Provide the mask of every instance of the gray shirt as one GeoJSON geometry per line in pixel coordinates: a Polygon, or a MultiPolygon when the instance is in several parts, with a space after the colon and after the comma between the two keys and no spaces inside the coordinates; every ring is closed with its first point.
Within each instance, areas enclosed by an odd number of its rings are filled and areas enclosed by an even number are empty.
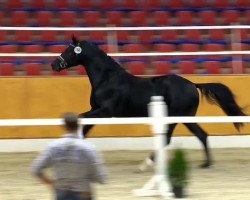
{"type": "Polygon", "coordinates": [[[86,140],[80,139],[74,134],[68,134],[63,138],[59,139],[51,143],[45,150],[34,162],[32,166],[32,173],[36,175],[41,174],[44,169],[48,167],[52,167],[54,175],[56,189],[69,190],[83,192],[91,192],[91,183],[95,182],[104,183],[106,176],[106,170],[104,166],[103,162],[101,158],[97,153],[94,146],[86,140]]]}

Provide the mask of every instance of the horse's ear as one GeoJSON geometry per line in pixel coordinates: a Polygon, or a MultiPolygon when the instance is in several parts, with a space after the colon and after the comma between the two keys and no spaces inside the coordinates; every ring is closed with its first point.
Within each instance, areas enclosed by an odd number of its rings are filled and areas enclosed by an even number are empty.
{"type": "Polygon", "coordinates": [[[72,34],[72,39],[73,45],[75,45],[76,46],[79,42],[77,38],[73,35],[72,34]]]}

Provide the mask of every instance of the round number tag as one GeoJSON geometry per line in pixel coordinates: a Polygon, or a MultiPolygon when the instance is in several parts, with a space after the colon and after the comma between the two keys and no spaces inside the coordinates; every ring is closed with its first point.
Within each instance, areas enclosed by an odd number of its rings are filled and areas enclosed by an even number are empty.
{"type": "Polygon", "coordinates": [[[78,46],[74,48],[74,52],[77,54],[80,54],[82,52],[82,48],[78,46]]]}

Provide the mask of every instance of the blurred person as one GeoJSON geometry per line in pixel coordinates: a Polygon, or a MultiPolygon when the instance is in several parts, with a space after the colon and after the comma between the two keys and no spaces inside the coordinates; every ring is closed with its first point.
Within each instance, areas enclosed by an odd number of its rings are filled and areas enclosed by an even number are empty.
{"type": "Polygon", "coordinates": [[[94,198],[93,192],[91,187],[92,183],[105,183],[107,174],[105,166],[101,157],[97,152],[92,144],[86,140],[80,139],[78,136],[77,132],[79,124],[78,117],[75,113],[65,113],[63,117],[64,121],[65,134],[63,138],[57,139],[47,146],[47,147],[34,161],[32,165],[32,174],[39,178],[43,183],[49,185],[54,191],[56,196],[56,200],[93,200],[94,198]],[[45,173],[44,174],[45,168],[52,168],[54,178],[53,178],[45,173]]]}

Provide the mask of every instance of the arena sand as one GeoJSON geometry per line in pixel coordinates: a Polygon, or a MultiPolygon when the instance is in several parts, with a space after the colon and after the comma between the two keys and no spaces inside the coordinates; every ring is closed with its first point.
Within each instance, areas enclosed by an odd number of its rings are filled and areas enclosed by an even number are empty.
{"type": "MultiPolygon", "coordinates": [[[[190,182],[187,188],[188,197],[185,199],[204,200],[250,200],[250,149],[245,149],[212,149],[214,164],[210,169],[201,169],[197,167],[202,161],[204,153],[200,150],[187,150],[187,156],[190,162],[190,182]]],[[[106,163],[109,174],[108,184],[95,186],[96,200],[149,200],[163,199],[159,197],[137,197],[133,195],[132,190],[142,187],[153,175],[153,169],[149,169],[146,173],[140,174],[135,172],[139,163],[148,155],[149,151],[112,151],[108,152],[101,152],[106,163]]],[[[35,178],[30,175],[30,167],[31,163],[36,156],[38,152],[31,153],[0,153],[0,200],[48,200],[53,199],[53,193],[51,189],[42,184],[35,178]]],[[[171,157],[171,150],[169,154],[171,157]]]]}

